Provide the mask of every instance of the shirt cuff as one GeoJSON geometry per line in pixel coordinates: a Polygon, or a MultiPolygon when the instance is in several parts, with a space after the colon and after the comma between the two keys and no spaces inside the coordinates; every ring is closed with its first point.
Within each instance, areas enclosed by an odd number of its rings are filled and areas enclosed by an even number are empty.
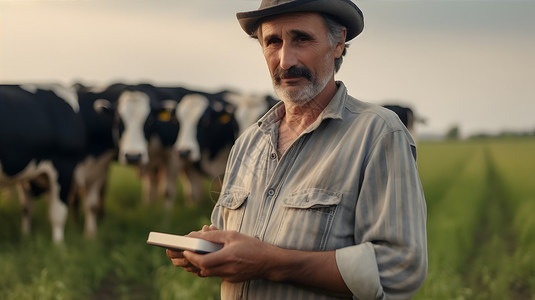
{"type": "Polygon", "coordinates": [[[355,299],[365,300],[366,299],[383,299],[384,293],[380,281],[379,272],[374,249],[370,242],[366,243],[339,249],[336,250],[336,260],[339,271],[345,283],[353,294],[355,299]]]}

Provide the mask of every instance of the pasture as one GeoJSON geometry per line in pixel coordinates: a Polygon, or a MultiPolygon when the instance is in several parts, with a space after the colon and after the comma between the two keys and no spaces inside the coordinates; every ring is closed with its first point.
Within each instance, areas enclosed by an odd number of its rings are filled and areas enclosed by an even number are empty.
{"type": "MultiPolygon", "coordinates": [[[[14,189],[4,188],[0,190],[0,299],[218,299],[220,282],[216,279],[200,279],[171,265],[163,250],[145,243],[149,231],[155,230],[185,234],[209,223],[210,212],[215,200],[211,192],[211,182],[206,181],[206,191],[203,202],[187,206],[179,196],[172,211],[165,211],[161,200],[152,206],[141,202],[141,185],[133,168],[117,165],[112,166],[106,202],[105,216],[99,223],[98,235],[93,241],[83,238],[83,214],[69,213],[64,245],[56,246],[51,242],[46,199],[36,200],[31,236],[23,237],[20,231],[20,208],[14,189]]],[[[414,299],[535,299],[535,172],[535,139],[483,140],[448,142],[423,142],[419,144],[418,163],[428,206],[428,237],[429,271],[427,281],[414,299]]],[[[179,185],[177,194],[183,193],[179,185]]]]}

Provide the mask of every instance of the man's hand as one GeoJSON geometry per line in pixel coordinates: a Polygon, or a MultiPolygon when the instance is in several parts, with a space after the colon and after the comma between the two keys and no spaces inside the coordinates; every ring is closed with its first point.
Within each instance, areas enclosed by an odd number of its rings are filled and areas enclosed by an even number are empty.
{"type": "Polygon", "coordinates": [[[257,239],[239,233],[234,231],[210,230],[204,230],[200,232],[193,232],[188,236],[200,238],[216,243],[224,245],[222,249],[208,254],[198,254],[187,250],[183,254],[184,259],[189,263],[188,269],[192,269],[201,277],[215,276],[231,282],[236,282],[260,278],[266,278],[268,269],[264,259],[269,257],[269,251],[276,251],[277,247],[262,242],[257,239]]]}
{"type": "MultiPolygon", "coordinates": [[[[184,251],[178,251],[167,249],[166,252],[167,256],[171,259],[172,263],[177,267],[181,267],[188,272],[196,274],[197,276],[202,277],[200,273],[200,269],[195,266],[188,261],[184,256],[184,251]]],[[[200,232],[205,232],[209,231],[218,230],[215,226],[211,225],[205,225],[200,232]]],[[[199,232],[192,232],[186,236],[194,236],[192,235],[199,232]]]]}
{"type": "Polygon", "coordinates": [[[167,250],[167,254],[176,266],[182,267],[187,271],[195,274],[200,277],[218,277],[225,281],[236,282],[262,278],[273,281],[291,282],[315,289],[332,295],[350,297],[351,293],[343,281],[336,264],[335,251],[315,252],[283,249],[235,231],[219,230],[213,226],[204,226],[202,230],[188,234],[188,236],[199,238],[223,245],[220,250],[206,254],[200,254],[189,251],[180,252],[167,250]]]}

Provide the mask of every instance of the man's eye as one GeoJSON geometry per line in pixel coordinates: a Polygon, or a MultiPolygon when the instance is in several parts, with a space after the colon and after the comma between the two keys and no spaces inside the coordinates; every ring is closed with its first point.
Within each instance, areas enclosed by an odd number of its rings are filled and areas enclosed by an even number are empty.
{"type": "Polygon", "coordinates": [[[280,39],[269,39],[268,41],[267,39],[266,46],[273,46],[279,44],[280,44],[281,40],[280,42],[280,39]]]}

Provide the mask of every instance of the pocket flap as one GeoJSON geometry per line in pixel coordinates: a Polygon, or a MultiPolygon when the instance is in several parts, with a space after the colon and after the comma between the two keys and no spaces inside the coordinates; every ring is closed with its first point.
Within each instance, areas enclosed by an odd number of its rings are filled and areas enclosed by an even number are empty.
{"type": "Polygon", "coordinates": [[[321,207],[334,206],[339,204],[342,198],[342,194],[337,192],[319,189],[308,189],[300,191],[294,193],[284,200],[283,203],[284,207],[295,208],[300,208],[304,209],[316,207],[321,207]]]}
{"type": "Polygon", "coordinates": [[[250,192],[243,189],[231,189],[223,194],[220,198],[219,205],[229,209],[236,209],[240,207],[245,201],[248,197],[250,193],[250,192]]]}

